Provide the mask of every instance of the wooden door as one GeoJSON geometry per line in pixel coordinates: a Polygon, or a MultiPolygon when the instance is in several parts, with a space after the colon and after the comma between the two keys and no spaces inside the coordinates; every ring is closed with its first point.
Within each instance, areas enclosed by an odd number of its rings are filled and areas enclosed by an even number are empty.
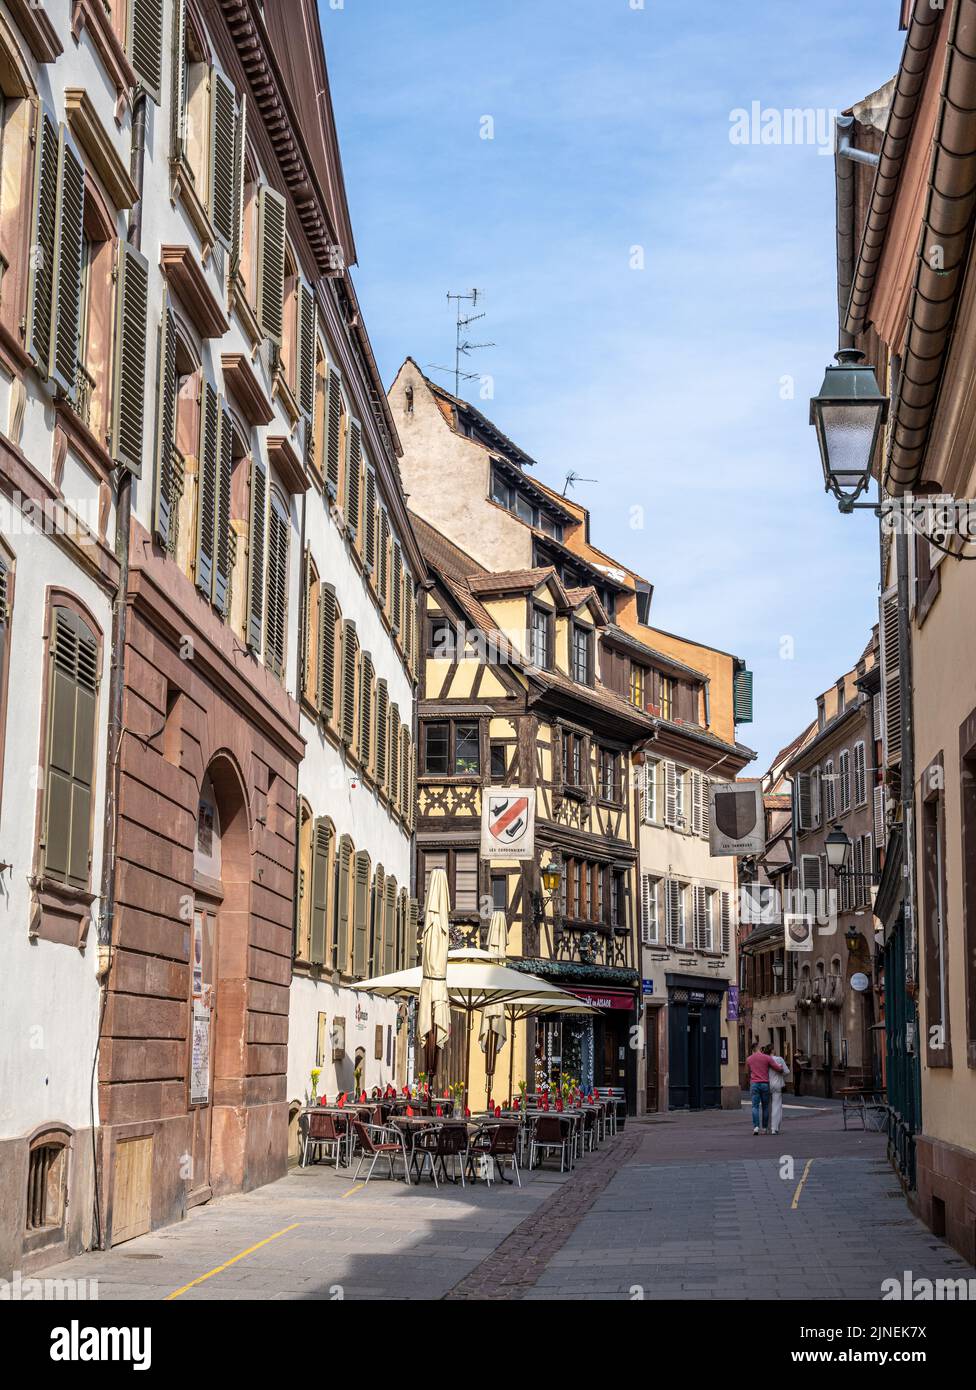
{"type": "Polygon", "coordinates": [[[214,906],[197,902],[194,913],[191,968],[190,1018],[190,1040],[188,1066],[188,1105],[191,1118],[192,1149],[191,1154],[192,1169],[187,1204],[191,1206],[207,1201],[211,1195],[210,1154],[211,1149],[214,1048],[216,1028],[216,974],[217,916],[214,906]]]}
{"type": "Polygon", "coordinates": [[[655,1113],[658,1109],[659,1081],[658,1030],[659,1010],[647,1008],[645,1015],[646,1100],[646,1113],[655,1113]]]}

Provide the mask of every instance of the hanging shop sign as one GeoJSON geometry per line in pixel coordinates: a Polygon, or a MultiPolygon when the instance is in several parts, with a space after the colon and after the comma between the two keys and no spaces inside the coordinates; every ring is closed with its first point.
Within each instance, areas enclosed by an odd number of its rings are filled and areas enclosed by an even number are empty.
{"type": "Polygon", "coordinates": [[[534,853],[535,789],[507,788],[486,791],[483,796],[481,857],[489,860],[502,859],[533,859],[534,853]]]}
{"type": "Polygon", "coordinates": [[[738,987],[734,985],[730,985],[727,992],[727,1010],[726,1017],[729,1022],[737,1021],[739,1014],[739,992],[738,987]]]}
{"type": "Polygon", "coordinates": [[[742,856],[760,854],[765,850],[765,821],[761,782],[741,784],[711,783],[709,790],[709,832],[710,852],[712,856],[742,856]]]}
{"type": "Polygon", "coordinates": [[[853,973],[850,981],[852,989],[858,992],[863,992],[868,990],[870,986],[870,979],[865,973],[860,972],[853,973]]]}
{"type": "Polygon", "coordinates": [[[802,915],[784,914],[784,943],[787,951],[802,952],[812,952],[813,947],[815,918],[808,915],[802,915]]]}

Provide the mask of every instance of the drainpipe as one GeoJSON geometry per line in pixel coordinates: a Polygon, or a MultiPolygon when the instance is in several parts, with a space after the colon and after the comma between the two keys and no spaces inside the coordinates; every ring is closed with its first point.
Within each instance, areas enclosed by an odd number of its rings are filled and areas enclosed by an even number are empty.
{"type": "Polygon", "coordinates": [[[880,163],[880,155],[852,146],[853,115],[843,115],[836,118],[835,127],[836,256],[837,264],[837,290],[839,333],[839,348],[854,347],[854,337],[845,327],[853,282],[855,259],[855,211],[854,162],[874,167],[880,163]]]}

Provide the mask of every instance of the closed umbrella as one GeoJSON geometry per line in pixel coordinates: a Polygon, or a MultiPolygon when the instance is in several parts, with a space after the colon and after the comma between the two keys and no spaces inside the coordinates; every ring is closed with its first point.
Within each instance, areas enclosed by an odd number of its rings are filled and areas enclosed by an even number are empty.
{"type": "MultiPolygon", "coordinates": [[[[505,1045],[507,1034],[505,1004],[489,1005],[482,1013],[479,1041],[485,1056],[486,1082],[486,1097],[490,1101],[492,1094],[492,1085],[498,1051],[505,1045]]],[[[490,957],[504,960],[507,953],[508,925],[505,913],[497,909],[492,916],[488,932],[487,952],[490,957]]]]}
{"type": "Polygon", "coordinates": [[[450,1008],[446,980],[449,933],[450,900],[446,872],[438,867],[432,872],[426,898],[422,939],[421,972],[422,977],[419,998],[418,1031],[424,1042],[426,1067],[431,1084],[436,1073],[439,1053],[447,1044],[450,1031],[450,1008]]]}

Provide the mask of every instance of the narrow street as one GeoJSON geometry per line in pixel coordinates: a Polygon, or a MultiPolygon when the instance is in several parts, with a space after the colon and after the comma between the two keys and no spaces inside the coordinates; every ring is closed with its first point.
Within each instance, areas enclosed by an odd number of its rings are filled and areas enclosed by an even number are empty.
{"type": "Polygon", "coordinates": [[[97,1280],[99,1300],[625,1299],[700,1301],[725,1299],[878,1300],[886,1278],[972,1279],[976,1271],[910,1214],[888,1163],[883,1135],[843,1130],[838,1103],[803,1100],[786,1105],[782,1135],[753,1137],[747,1111],[667,1114],[629,1121],[619,1135],[565,1176],[549,1167],[526,1176],[522,1189],[496,1185],[435,1192],[427,1179],[420,1188],[375,1177],[368,1187],[326,1165],[293,1170],[282,1181],[196,1209],[183,1223],[45,1271],[45,1277],[97,1280]]]}

